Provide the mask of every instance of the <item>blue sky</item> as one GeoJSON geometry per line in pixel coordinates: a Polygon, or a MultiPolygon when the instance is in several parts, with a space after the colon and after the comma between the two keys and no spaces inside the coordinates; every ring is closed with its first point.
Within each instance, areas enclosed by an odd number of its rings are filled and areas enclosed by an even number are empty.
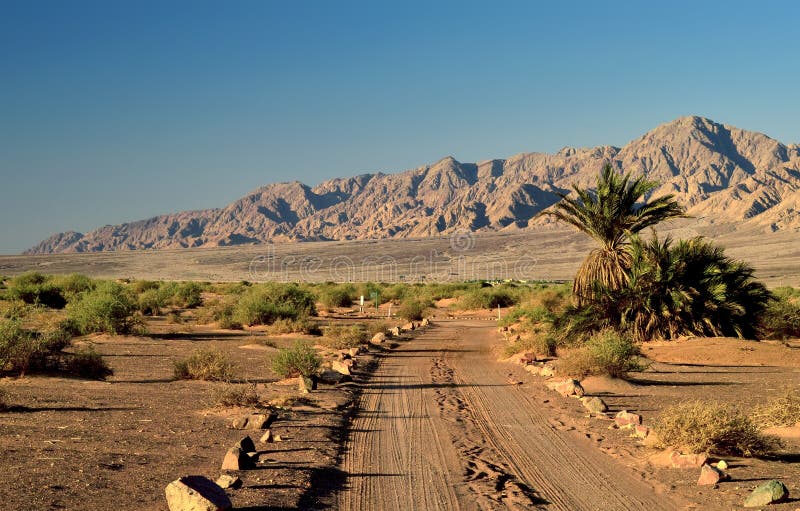
{"type": "Polygon", "coordinates": [[[104,224],[134,220],[174,211],[222,206],[263,184],[297,179],[312,185],[331,177],[413,168],[450,154],[462,161],[476,161],[528,151],[554,151],[564,146],[622,145],[659,124],[690,113],[765,133],[786,143],[800,142],[800,110],[797,23],[800,4],[789,2],[587,2],[521,2],[171,1],[0,1],[0,253],[17,253],[55,232],[73,229],[84,232],[104,224]]]}

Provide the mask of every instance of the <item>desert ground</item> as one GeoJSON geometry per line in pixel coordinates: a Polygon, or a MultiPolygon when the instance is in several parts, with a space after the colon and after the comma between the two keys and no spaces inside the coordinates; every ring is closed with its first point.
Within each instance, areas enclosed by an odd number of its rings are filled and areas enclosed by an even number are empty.
{"type": "MultiPolygon", "coordinates": [[[[14,275],[32,270],[57,274],[82,273],[92,277],[167,280],[227,281],[344,282],[384,281],[433,282],[513,278],[523,280],[570,280],[593,243],[584,236],[569,229],[543,227],[509,233],[463,233],[437,238],[340,241],[331,242],[289,243],[212,248],[147,251],[128,251],[27,256],[0,256],[0,275],[14,275]]],[[[746,261],[756,268],[758,278],[770,286],[800,286],[800,245],[797,231],[766,232],[762,230],[742,230],[730,225],[711,225],[690,219],[669,222],[659,234],[682,238],[700,235],[707,236],[725,248],[729,255],[746,261]]]]}
{"type": "MultiPolygon", "coordinates": [[[[0,477],[14,483],[1,486],[0,495],[7,509],[167,510],[164,488],[172,479],[191,474],[217,479],[225,452],[248,434],[256,443],[255,468],[238,472],[243,487],[226,490],[237,510],[293,509],[739,509],[747,495],[764,480],[779,479],[787,485],[792,499],[769,508],[790,511],[800,507],[800,425],[766,431],[782,439],[781,449],[761,458],[726,457],[730,479],[713,486],[697,486],[698,467],[677,469],[665,465],[661,451],[614,425],[613,414],[623,409],[640,415],[647,426],[669,405],[695,399],[734,404],[747,411],[800,384],[800,339],[757,342],[723,338],[692,338],[643,344],[647,369],[624,380],[589,376],[582,382],[587,396],[600,397],[610,408],[608,416],[589,415],[579,400],[550,391],[543,379],[504,354],[505,334],[496,321],[511,310],[459,310],[452,299],[443,299],[431,310],[432,324],[376,344],[356,356],[351,381],[321,383],[310,393],[300,392],[298,378],[286,379],[269,368],[273,356],[299,339],[315,344],[317,338],[303,334],[272,334],[262,326],[230,331],[196,317],[196,310],[166,310],[144,318],[147,333],[119,335],[93,334],[76,337],[70,350],[92,345],[115,372],[104,382],[44,374],[2,377],[6,408],[0,414],[3,461],[0,477]],[[175,380],[173,365],[199,348],[218,348],[239,366],[236,380],[226,382],[175,380]],[[274,414],[269,429],[280,441],[259,443],[263,431],[244,431],[230,427],[234,419],[257,411],[274,414]],[[248,402],[227,403],[220,396],[243,388],[255,396],[248,402]]],[[[485,235],[455,239],[360,241],[153,252],[125,252],[0,258],[0,274],[13,275],[32,270],[55,274],[78,272],[96,277],[236,281],[457,281],[502,277],[550,281],[569,280],[589,244],[578,235],[554,229],[535,233],[485,235]]],[[[792,233],[745,233],[718,228],[704,232],[726,247],[729,254],[753,263],[759,278],[774,287],[800,284],[800,247],[792,233]]],[[[331,326],[374,321],[391,313],[386,302],[380,310],[320,307],[318,322],[331,326]]],[[[317,345],[329,363],[343,354],[317,345]]],[[[685,237],[698,231],[675,225],[670,232],[685,237]]]]}
{"type": "MultiPolygon", "coordinates": [[[[258,444],[258,467],[238,473],[244,486],[228,492],[236,509],[567,509],[737,509],[748,493],[763,480],[777,478],[786,483],[795,499],[769,508],[796,510],[800,478],[800,439],[795,428],[778,432],[785,438],[782,450],[772,459],[728,458],[730,480],[713,487],[696,486],[698,469],[669,469],[657,462],[657,451],[630,437],[630,431],[610,428],[611,421],[589,417],[578,401],[547,390],[542,377],[530,375],[514,362],[500,360],[503,341],[490,311],[456,312],[436,309],[432,325],[404,335],[360,355],[353,383],[320,386],[310,394],[299,394],[295,380],[282,381],[267,368],[270,355],[297,336],[268,336],[257,329],[235,333],[189,323],[174,325],[162,317],[151,318],[147,336],[91,336],[78,342],[92,343],[116,372],[105,383],[41,375],[3,380],[13,407],[0,414],[4,459],[2,478],[16,483],[3,486],[0,494],[7,509],[167,510],[163,487],[179,475],[194,474],[217,478],[225,451],[248,433],[258,444]],[[173,380],[172,363],[200,346],[220,348],[241,367],[241,381],[255,386],[261,403],[278,414],[270,429],[282,442],[258,443],[260,432],[230,429],[231,419],[259,409],[215,405],[215,395],[229,383],[173,380]]],[[[800,341],[766,343],[703,338],[645,344],[643,350],[653,365],[628,381],[592,378],[583,381],[588,395],[602,396],[613,412],[624,409],[643,415],[645,425],[666,405],[691,398],[710,398],[752,406],[798,381],[800,370],[800,341]]],[[[326,316],[327,322],[371,321],[351,310],[326,316]]]]}

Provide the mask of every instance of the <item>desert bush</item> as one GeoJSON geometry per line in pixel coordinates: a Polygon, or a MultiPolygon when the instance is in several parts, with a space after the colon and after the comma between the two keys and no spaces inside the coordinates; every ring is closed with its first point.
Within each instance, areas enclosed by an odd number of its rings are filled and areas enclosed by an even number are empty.
{"type": "Polygon", "coordinates": [[[97,380],[104,380],[113,374],[113,370],[108,365],[99,353],[98,353],[90,346],[67,356],[64,365],[64,369],[67,374],[81,378],[97,380]]]}
{"type": "Polygon", "coordinates": [[[160,291],[158,288],[151,288],[145,290],[139,294],[137,307],[142,314],[151,316],[160,315],[163,308],[166,304],[166,297],[160,291]]]}
{"type": "Polygon", "coordinates": [[[29,365],[24,361],[29,358],[31,349],[36,344],[33,333],[23,328],[21,322],[17,320],[0,320],[0,370],[6,369],[19,370],[21,360],[23,364],[22,372],[29,365]]]}
{"type": "Polygon", "coordinates": [[[158,290],[161,286],[161,282],[156,281],[142,280],[138,280],[131,283],[130,286],[132,291],[137,294],[140,294],[150,290],[158,290]]]}
{"type": "Polygon", "coordinates": [[[539,355],[552,356],[556,354],[557,344],[556,338],[550,334],[548,329],[540,328],[526,331],[523,335],[507,344],[504,348],[504,352],[508,357],[519,353],[531,352],[539,355]]]}
{"type": "Polygon", "coordinates": [[[96,283],[90,278],[84,275],[75,273],[69,275],[56,277],[52,280],[62,291],[63,295],[68,302],[73,300],[82,293],[94,289],[96,283]]]}
{"type": "Polygon", "coordinates": [[[61,322],[52,327],[40,332],[25,329],[18,320],[0,320],[0,370],[10,370],[23,375],[31,371],[44,371],[59,370],[61,361],[64,355],[61,351],[69,345],[72,335],[69,322],[61,322]]]}
{"type": "Polygon", "coordinates": [[[493,309],[498,307],[508,307],[519,303],[523,290],[509,286],[503,285],[494,287],[484,287],[468,291],[461,295],[457,302],[457,307],[462,310],[477,309],[493,309]]]}
{"type": "Polygon", "coordinates": [[[233,363],[225,353],[218,349],[200,349],[193,352],[188,358],[174,362],[174,377],[177,379],[187,379],[211,381],[229,381],[234,378],[237,366],[233,363]]]}
{"type": "Polygon", "coordinates": [[[296,319],[316,315],[315,301],[312,293],[293,284],[286,285],[282,284],[269,284],[265,285],[254,286],[247,291],[238,299],[233,311],[233,320],[242,324],[251,325],[257,325],[261,324],[268,325],[279,319],[296,319]]]}
{"type": "MultiPolygon", "coordinates": [[[[321,290],[319,298],[322,305],[329,308],[340,307],[350,307],[353,303],[353,296],[356,292],[354,287],[351,285],[338,285],[321,290]]],[[[369,298],[368,294],[365,298],[369,298]]]]}
{"type": "Polygon", "coordinates": [[[647,367],[641,360],[639,347],[627,336],[611,330],[605,330],[592,336],[584,346],[570,350],[559,359],[558,370],[560,374],[583,378],[590,375],[605,375],[620,378],[624,378],[630,372],[642,371],[647,367]]]}
{"type": "Polygon", "coordinates": [[[343,349],[357,346],[361,344],[366,343],[369,339],[369,334],[364,324],[358,323],[349,325],[332,325],[324,328],[323,331],[328,346],[335,349],[343,349]]]}
{"type": "Polygon", "coordinates": [[[31,305],[19,300],[11,300],[13,301],[3,303],[2,313],[2,317],[6,319],[22,320],[30,314],[38,309],[40,306],[31,305]]]}
{"type": "Polygon", "coordinates": [[[771,399],[765,404],[756,408],[753,414],[753,420],[761,427],[789,427],[800,423],[800,389],[787,389],[784,394],[771,399]]]}
{"type": "Polygon", "coordinates": [[[301,375],[305,376],[309,376],[317,372],[321,366],[322,360],[312,346],[307,343],[300,341],[296,341],[292,347],[279,350],[272,360],[271,365],[273,371],[277,374],[284,377],[292,377],[301,375]]]}
{"type": "Polygon", "coordinates": [[[306,317],[301,317],[297,319],[277,319],[272,324],[267,327],[266,332],[273,335],[276,335],[292,333],[300,333],[308,335],[322,335],[322,331],[316,322],[306,317]]]}
{"type": "Polygon", "coordinates": [[[255,384],[240,384],[226,383],[221,386],[212,389],[212,399],[216,406],[225,407],[247,407],[259,405],[260,401],[255,384]]]}
{"type": "Polygon", "coordinates": [[[178,285],[173,296],[172,304],[184,308],[194,308],[200,306],[202,303],[202,295],[203,287],[198,282],[185,282],[178,285]]]}
{"type": "Polygon", "coordinates": [[[730,405],[713,402],[687,401],[665,408],[653,423],[653,429],[661,446],[678,448],[695,453],[708,453],[720,455],[751,456],[759,456],[771,453],[778,445],[777,441],[761,434],[756,424],[738,409],[730,405]]]}
{"type": "Polygon", "coordinates": [[[102,282],[93,290],[83,293],[73,302],[69,303],[67,310],[67,316],[74,324],[81,334],[100,332],[112,334],[127,334],[135,330],[139,323],[134,316],[136,305],[131,293],[121,284],[114,282],[102,282]]]}
{"type": "Polygon", "coordinates": [[[429,301],[425,301],[414,299],[404,300],[397,312],[397,315],[409,321],[422,320],[426,311],[431,305],[429,301]]]}
{"type": "Polygon", "coordinates": [[[66,305],[67,301],[61,288],[54,282],[52,278],[37,272],[28,272],[14,278],[9,282],[8,289],[8,296],[12,299],[17,299],[29,304],[40,305],[56,309],[62,309],[66,305]]]}
{"type": "Polygon", "coordinates": [[[775,293],[775,299],[770,301],[760,318],[759,332],[762,337],[768,339],[779,339],[800,338],[800,299],[792,299],[791,295],[784,290],[778,289],[775,293]]]}

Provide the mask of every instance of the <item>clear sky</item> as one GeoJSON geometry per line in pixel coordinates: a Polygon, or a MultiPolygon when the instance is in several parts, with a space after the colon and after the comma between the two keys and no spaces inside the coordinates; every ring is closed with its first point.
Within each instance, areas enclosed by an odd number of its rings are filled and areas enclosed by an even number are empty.
{"type": "Polygon", "coordinates": [[[87,231],[104,224],[134,220],[174,211],[222,206],[263,184],[297,179],[312,185],[328,178],[376,171],[395,172],[453,155],[461,161],[476,161],[528,151],[554,151],[564,146],[622,145],[659,124],[690,113],[764,133],[787,143],[800,142],[800,40],[798,36],[799,2],[620,2],[318,1],[271,1],[0,0],[0,253],[16,253],[61,230],[87,231]]]}

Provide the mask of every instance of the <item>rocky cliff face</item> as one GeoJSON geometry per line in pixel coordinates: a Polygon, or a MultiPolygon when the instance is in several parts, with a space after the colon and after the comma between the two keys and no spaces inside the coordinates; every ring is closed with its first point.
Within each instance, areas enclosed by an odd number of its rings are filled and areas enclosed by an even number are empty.
{"type": "Polygon", "coordinates": [[[602,166],[607,162],[620,169],[646,175],[662,184],[653,194],[673,193],[700,222],[730,223],[773,230],[800,229],[800,145],[785,145],[759,133],[746,131],[698,117],[684,117],[658,127],[621,148],[607,146],[585,149],[565,148],[554,154],[526,153],[505,159],[463,164],[449,156],[433,164],[395,174],[369,174],[343,179],[333,179],[312,188],[298,182],[273,184],[258,189],[224,208],[177,213],[114,226],[105,226],[85,234],[73,232],[58,233],[28,250],[27,254],[217,246],[296,240],[321,240],[435,236],[459,230],[522,230],[532,223],[545,221],[534,216],[559,200],[555,192],[567,192],[572,185],[591,186],[602,166]]]}

